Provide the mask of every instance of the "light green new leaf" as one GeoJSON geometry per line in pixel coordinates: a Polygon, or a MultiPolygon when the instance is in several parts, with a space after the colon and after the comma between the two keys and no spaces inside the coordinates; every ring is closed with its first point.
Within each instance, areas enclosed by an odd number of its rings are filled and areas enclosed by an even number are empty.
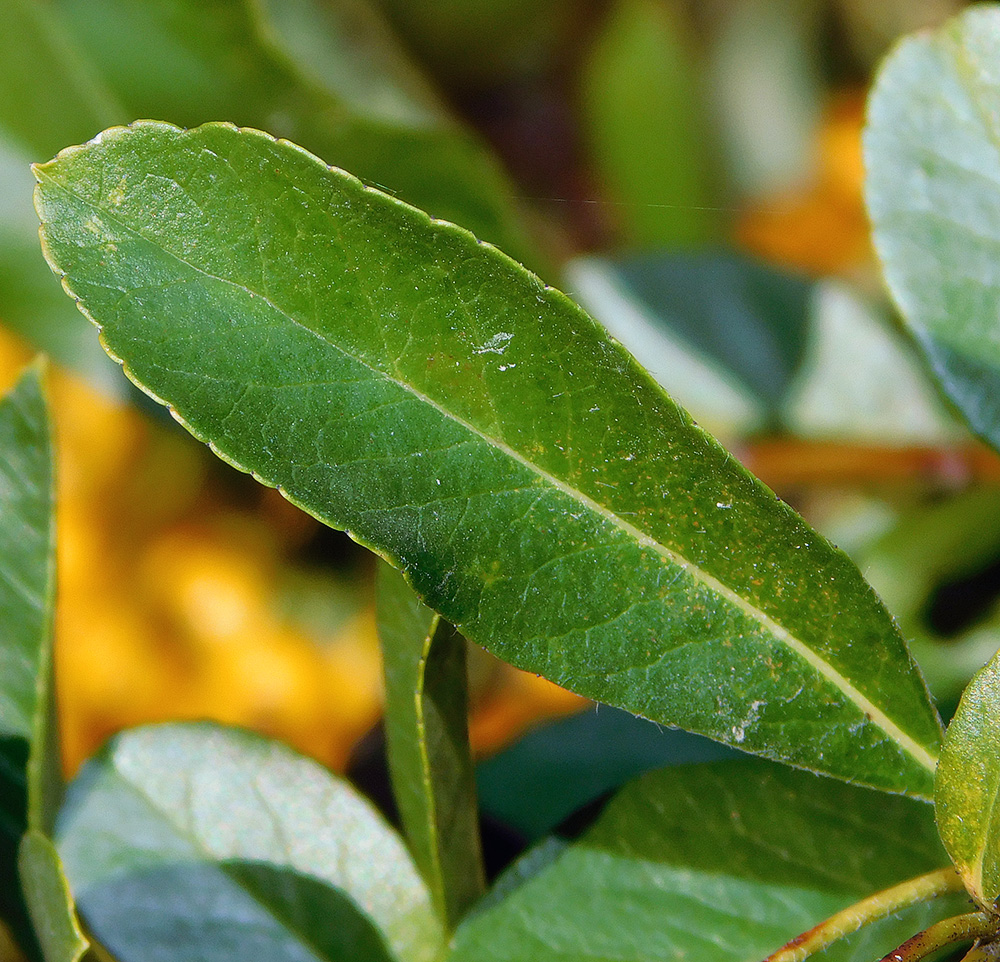
{"type": "Polygon", "coordinates": [[[970,893],[983,907],[990,908],[1000,896],[1000,708],[1000,654],[975,675],[965,691],[947,733],[941,755],[935,789],[935,804],[940,834],[970,893]]]}
{"type": "Polygon", "coordinates": [[[468,908],[483,894],[484,886],[474,772],[469,745],[466,643],[454,628],[421,603],[398,572],[383,563],[378,569],[376,610],[383,657],[385,685],[385,726],[389,765],[395,797],[411,849],[445,923],[452,929],[468,908]]]}
{"type": "Polygon", "coordinates": [[[87,926],[120,962],[167,958],[196,958],[211,962],[279,957],[314,962],[428,962],[439,957],[443,936],[426,891],[401,840],[347,783],[283,745],[246,732],[205,723],[137,728],[116,738],[71,785],[58,827],[57,845],[87,926]]]}
{"type": "Polygon", "coordinates": [[[31,829],[23,838],[20,846],[18,864],[22,889],[34,922],[36,935],[46,962],[80,962],[91,945],[82,932],[74,908],[74,904],[58,853],[49,838],[41,832],[31,829]]]}
{"type": "Polygon", "coordinates": [[[184,132],[162,123],[115,129],[39,168],[37,198],[47,255],[130,375],[219,453],[334,527],[344,528],[402,569],[420,596],[471,640],[507,660],[588,696],[782,760],[895,791],[929,795],[940,733],[926,690],[892,622],[852,564],[739,466],[582,310],[494,249],[327,166],[289,143],[219,124],[184,132]]]}
{"type": "MultiPolygon", "coordinates": [[[[610,959],[634,962],[758,962],[792,938],[869,895],[947,865],[929,805],[872,792],[761,762],[747,760],[661,769],[633,781],[614,798],[593,827],[563,850],[542,849],[541,865],[521,874],[528,877],[498,902],[492,900],[459,927],[451,962],[553,962],[570,959],[610,959]]],[[[965,901],[963,893],[924,905],[911,906],[836,943],[812,958],[826,962],[871,962],[934,919],[954,912],[965,901]]]]}
{"type": "Polygon", "coordinates": [[[29,369],[10,393],[0,401],[0,879],[0,916],[9,920],[22,944],[30,944],[33,938],[17,884],[17,847],[26,828],[49,831],[61,796],[57,733],[53,723],[52,626],[55,586],[54,489],[50,430],[40,368],[29,369]]]}
{"type": "Polygon", "coordinates": [[[944,392],[955,402],[974,430],[996,446],[1000,445],[1000,346],[997,321],[1000,311],[1000,71],[1000,7],[977,4],[935,33],[922,33],[905,40],[885,63],[871,97],[865,141],[866,199],[874,226],[874,239],[889,288],[909,327],[927,355],[944,392]]]}

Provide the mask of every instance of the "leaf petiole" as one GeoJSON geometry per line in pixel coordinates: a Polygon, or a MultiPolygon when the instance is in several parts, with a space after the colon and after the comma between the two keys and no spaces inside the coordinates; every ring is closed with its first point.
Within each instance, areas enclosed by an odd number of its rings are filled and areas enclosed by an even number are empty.
{"type": "MultiPolygon", "coordinates": [[[[928,957],[940,949],[952,944],[967,941],[977,941],[982,938],[996,937],[998,933],[998,919],[994,916],[981,911],[943,920],[909,939],[896,949],[882,958],[879,962],[917,962],[928,957]]],[[[976,959],[978,948],[973,950],[972,957],[976,959]]],[[[989,956],[980,954],[981,959],[989,956]]]]}
{"type": "Polygon", "coordinates": [[[962,891],[964,886],[956,870],[952,866],[910,879],[895,886],[883,890],[842,910],[808,931],[796,937],[767,958],[763,962],[801,962],[835,942],[868,925],[887,917],[905,908],[949,893],[962,891]]]}

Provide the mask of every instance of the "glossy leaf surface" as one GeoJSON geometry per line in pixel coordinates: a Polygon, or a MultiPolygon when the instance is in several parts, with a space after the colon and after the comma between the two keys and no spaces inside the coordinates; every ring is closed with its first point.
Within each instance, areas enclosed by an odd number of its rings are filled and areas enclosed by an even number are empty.
{"type": "Polygon", "coordinates": [[[888,285],[906,321],[928,357],[942,387],[975,430],[995,446],[1000,445],[1000,344],[996,322],[1000,309],[1000,151],[997,146],[1000,135],[1000,79],[995,68],[1000,56],[1000,8],[986,4],[972,7],[937,32],[914,35],[901,44],[883,67],[870,102],[865,142],[867,203],[874,225],[874,238],[888,285]]]}
{"type": "Polygon", "coordinates": [[[1000,896],[1000,707],[1000,655],[976,674],[965,690],[956,713],[949,726],[941,756],[935,790],[937,819],[942,839],[971,894],[983,907],[990,907],[1000,896]]]}
{"type": "Polygon", "coordinates": [[[198,957],[213,962],[248,958],[310,960],[432,960],[441,950],[441,933],[427,894],[400,839],[346,783],[286,747],[251,734],[207,724],[138,728],[118,737],[73,782],[59,822],[58,845],[67,874],[89,927],[120,962],[198,957]]]}
{"type": "Polygon", "coordinates": [[[389,766],[394,793],[410,847],[446,924],[452,928],[468,908],[483,894],[484,882],[474,777],[469,742],[466,643],[454,628],[420,602],[398,571],[382,563],[377,576],[377,607],[378,629],[383,655],[385,684],[385,726],[389,766]]]}
{"type": "Polygon", "coordinates": [[[130,375],[227,460],[249,471],[334,527],[343,527],[405,571],[417,593],[469,638],[501,657],[588,696],[773,757],[889,789],[929,795],[940,729],[922,683],[890,619],[851,563],[735,463],[578,306],[463,230],[444,225],[259,132],[212,124],[191,132],[150,123],[119,129],[38,169],[37,199],[48,256],[130,375]]]}
{"type": "MultiPolygon", "coordinates": [[[[563,850],[542,849],[541,867],[523,870],[520,885],[464,922],[457,934],[453,962],[525,962],[593,958],[651,962],[758,962],[791,938],[869,894],[948,864],[927,804],[836,783],[754,760],[663,769],[633,781],[615,797],[592,828],[563,850]]],[[[961,909],[964,899],[954,896],[877,923],[813,957],[826,962],[872,962],[930,921],[961,909]]]]}
{"type": "Polygon", "coordinates": [[[0,401],[0,879],[0,914],[12,923],[20,939],[31,942],[17,886],[17,850],[22,834],[29,826],[44,831],[50,827],[60,796],[59,762],[55,728],[51,723],[52,701],[51,648],[55,580],[53,468],[49,422],[39,369],[27,370],[13,390],[0,401]]]}

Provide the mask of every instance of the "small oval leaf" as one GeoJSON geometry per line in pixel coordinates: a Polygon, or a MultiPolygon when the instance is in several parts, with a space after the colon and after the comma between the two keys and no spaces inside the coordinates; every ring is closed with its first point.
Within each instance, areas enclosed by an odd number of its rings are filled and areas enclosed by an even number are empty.
{"type": "Polygon", "coordinates": [[[312,962],[430,962],[438,957],[444,940],[427,892],[398,836],[348,784],[285,746],[250,733],[206,723],[152,726],[123,733],[86,767],[70,788],[58,825],[57,844],[81,912],[89,928],[120,962],[189,958],[228,962],[250,958],[308,959],[312,962]]]}
{"type": "Polygon", "coordinates": [[[44,247],[63,283],[101,327],[103,342],[133,378],[227,461],[248,470],[327,523],[347,530],[403,570],[420,596],[475,644],[583,694],[784,761],[888,789],[929,796],[940,730],[925,687],[894,625],[853,564],[740,467],[581,309],[493,248],[327,166],[295,145],[218,123],[189,131],[149,122],[115,130],[36,169],[44,247]]]}
{"type": "Polygon", "coordinates": [[[890,290],[906,322],[929,359],[941,386],[975,430],[996,447],[1000,446],[1000,340],[997,336],[997,317],[1000,310],[1000,151],[1000,78],[995,67],[1000,58],[1000,7],[978,3],[937,31],[917,34],[905,40],[885,62],[871,96],[865,138],[866,200],[874,227],[874,240],[890,290]]]}
{"type": "Polygon", "coordinates": [[[975,675],[964,692],[955,715],[949,726],[940,758],[935,791],[936,816],[941,836],[969,891],[981,906],[991,909],[1000,895],[1000,715],[1000,654],[975,675]]]}

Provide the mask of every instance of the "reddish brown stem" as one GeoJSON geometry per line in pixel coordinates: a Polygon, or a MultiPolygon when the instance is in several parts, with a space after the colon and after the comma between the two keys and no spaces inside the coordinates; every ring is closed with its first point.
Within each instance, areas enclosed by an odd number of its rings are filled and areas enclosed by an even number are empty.
{"type": "Polygon", "coordinates": [[[998,919],[981,911],[940,921],[905,942],[895,950],[884,956],[880,962],[918,962],[945,946],[963,942],[971,942],[996,937],[998,933],[998,919]]]}

